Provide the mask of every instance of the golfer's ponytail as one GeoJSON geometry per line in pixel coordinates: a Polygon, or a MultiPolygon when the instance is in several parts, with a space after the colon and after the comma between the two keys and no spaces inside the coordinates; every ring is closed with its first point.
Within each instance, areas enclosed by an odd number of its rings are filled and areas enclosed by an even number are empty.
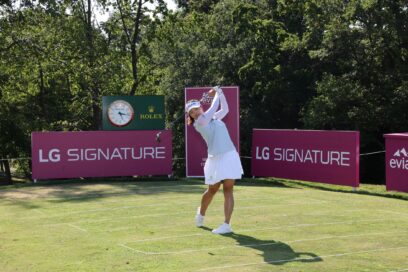
{"type": "Polygon", "coordinates": [[[189,115],[188,114],[187,120],[186,120],[188,125],[193,125],[195,121],[194,118],[193,118],[189,115]]]}
{"type": "MultiPolygon", "coordinates": [[[[196,104],[198,103],[199,105],[200,101],[196,99],[192,99],[192,100],[187,101],[185,108],[186,108],[185,110],[188,116],[187,115],[186,121],[188,125],[193,125],[195,121],[194,118],[193,118],[187,113],[189,112],[191,108],[190,107],[192,103],[196,104]]],[[[197,107],[196,105],[193,107],[197,107]]]]}

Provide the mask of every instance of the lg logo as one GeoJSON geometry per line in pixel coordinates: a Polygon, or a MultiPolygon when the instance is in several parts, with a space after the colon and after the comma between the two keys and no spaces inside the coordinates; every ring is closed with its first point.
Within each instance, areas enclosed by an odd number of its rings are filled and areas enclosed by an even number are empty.
{"type": "Polygon", "coordinates": [[[269,160],[270,156],[269,152],[269,150],[270,152],[269,147],[263,147],[261,151],[257,145],[256,150],[256,159],[259,160],[269,160]]]}
{"type": "Polygon", "coordinates": [[[48,154],[46,154],[46,157],[44,157],[42,149],[39,149],[39,161],[40,163],[53,162],[60,162],[61,158],[60,151],[59,149],[53,149],[49,150],[48,154]]]}
{"type": "Polygon", "coordinates": [[[306,163],[326,165],[332,165],[343,166],[347,167],[350,166],[351,157],[351,153],[346,151],[324,150],[307,149],[289,148],[283,148],[279,147],[273,148],[273,152],[270,152],[269,147],[265,147],[261,148],[257,146],[256,151],[255,158],[258,160],[269,160],[271,155],[271,160],[278,161],[296,163],[306,163]]]}

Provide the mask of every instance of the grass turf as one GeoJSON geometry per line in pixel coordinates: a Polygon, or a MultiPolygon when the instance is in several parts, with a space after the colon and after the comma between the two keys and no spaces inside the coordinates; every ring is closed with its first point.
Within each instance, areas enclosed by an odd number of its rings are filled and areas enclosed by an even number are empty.
{"type": "Polygon", "coordinates": [[[333,271],[408,271],[408,194],[398,193],[387,193],[381,186],[364,186],[354,193],[349,188],[311,183],[260,179],[239,182],[235,188],[236,207],[233,216],[233,235],[214,235],[209,231],[223,222],[223,202],[222,191],[216,196],[207,213],[205,228],[195,228],[193,218],[204,188],[201,182],[186,179],[178,181],[148,182],[105,182],[99,181],[87,183],[82,181],[39,184],[14,188],[10,186],[0,191],[0,271],[7,271],[333,271]]]}

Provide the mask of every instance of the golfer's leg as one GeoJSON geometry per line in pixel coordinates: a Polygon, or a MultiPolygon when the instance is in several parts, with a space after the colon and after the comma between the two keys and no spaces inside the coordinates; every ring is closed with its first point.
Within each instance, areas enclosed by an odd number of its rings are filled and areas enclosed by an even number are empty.
{"type": "Polygon", "coordinates": [[[214,196],[217,192],[221,184],[221,182],[220,182],[213,185],[209,185],[208,189],[206,190],[202,196],[200,211],[201,216],[205,216],[206,211],[214,196]]]}
{"type": "Polygon", "coordinates": [[[229,224],[232,214],[234,206],[233,185],[234,187],[235,180],[229,179],[228,180],[224,180],[223,184],[224,200],[224,207],[225,219],[225,223],[229,224]]]}

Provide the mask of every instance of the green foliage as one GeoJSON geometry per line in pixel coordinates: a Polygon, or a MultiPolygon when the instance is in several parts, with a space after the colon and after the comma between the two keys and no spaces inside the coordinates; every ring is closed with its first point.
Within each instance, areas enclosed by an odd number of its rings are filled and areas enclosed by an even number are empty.
{"type": "Polygon", "coordinates": [[[304,123],[307,128],[336,129],[340,130],[349,129],[357,130],[370,128],[372,124],[373,106],[370,102],[370,92],[358,83],[346,77],[336,77],[332,75],[325,75],[321,81],[317,83],[317,94],[310,103],[304,117],[304,123]]]}
{"type": "MultiPolygon", "coordinates": [[[[236,85],[240,87],[241,117],[241,150],[243,155],[250,154],[252,128],[296,128],[361,130],[362,151],[375,151],[383,148],[382,133],[408,130],[407,116],[408,94],[408,8],[405,0],[326,1],[287,1],[211,0],[177,1],[180,9],[174,12],[168,11],[163,1],[152,1],[156,6],[143,6],[141,16],[137,17],[137,1],[125,1],[101,0],[96,3],[102,8],[112,10],[109,19],[99,25],[94,21],[95,13],[89,19],[84,1],[5,1],[0,4],[0,128],[1,153],[5,156],[29,156],[30,132],[37,130],[80,130],[97,129],[99,125],[101,95],[125,94],[137,87],[137,94],[162,94],[166,96],[167,124],[183,114],[184,90],[185,86],[236,85]],[[133,31],[138,21],[140,30],[133,31]]],[[[184,157],[184,124],[180,122],[174,126],[175,157],[184,157]]],[[[184,175],[182,160],[178,160],[175,169],[181,169],[178,174],[184,175]]],[[[371,163],[362,172],[364,176],[371,163]]],[[[375,175],[382,177],[382,170],[375,175]]]]}

